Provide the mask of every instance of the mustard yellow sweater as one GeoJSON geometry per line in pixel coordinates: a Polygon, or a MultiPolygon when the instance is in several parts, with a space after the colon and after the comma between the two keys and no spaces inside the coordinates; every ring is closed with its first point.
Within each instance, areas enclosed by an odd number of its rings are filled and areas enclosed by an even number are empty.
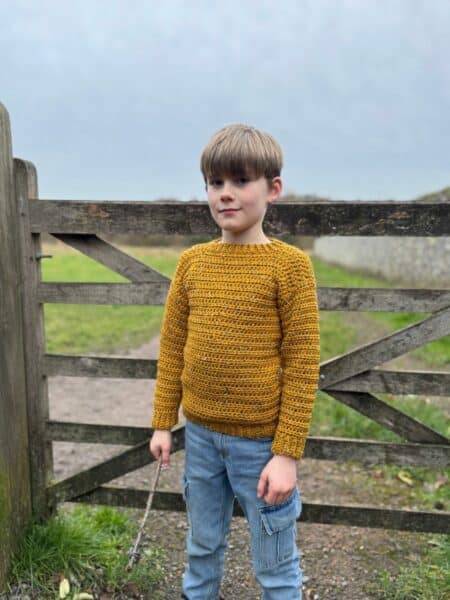
{"type": "Polygon", "coordinates": [[[220,239],[194,245],[181,253],[167,296],[161,333],[153,416],[151,426],[156,429],[170,429],[177,424],[180,402],[186,418],[212,430],[242,437],[273,437],[272,454],[285,454],[300,460],[303,453],[318,385],[319,365],[319,320],[316,283],[310,258],[305,252],[271,236],[270,243],[246,244],[223,243],[220,239]]]}

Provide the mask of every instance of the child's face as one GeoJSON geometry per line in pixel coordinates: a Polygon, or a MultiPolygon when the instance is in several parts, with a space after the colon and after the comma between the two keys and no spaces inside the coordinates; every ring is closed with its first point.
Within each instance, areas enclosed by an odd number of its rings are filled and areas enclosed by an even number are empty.
{"type": "Polygon", "coordinates": [[[232,234],[241,234],[250,229],[256,236],[262,231],[262,224],[268,205],[277,199],[281,195],[282,184],[280,176],[269,181],[264,177],[255,178],[245,177],[212,177],[207,179],[206,187],[209,207],[213,218],[222,230],[228,231],[232,234]]]}

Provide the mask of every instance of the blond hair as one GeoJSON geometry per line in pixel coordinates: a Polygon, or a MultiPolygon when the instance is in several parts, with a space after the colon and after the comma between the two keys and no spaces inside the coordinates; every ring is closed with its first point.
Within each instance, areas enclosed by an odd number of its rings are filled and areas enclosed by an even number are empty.
{"type": "Polygon", "coordinates": [[[281,147],[275,139],[269,134],[261,131],[251,126],[240,124],[234,124],[223,127],[213,135],[202,152],[200,166],[205,182],[212,177],[222,177],[227,176],[232,177],[249,176],[257,178],[263,176],[268,180],[280,175],[283,164],[283,156],[281,147]]]}

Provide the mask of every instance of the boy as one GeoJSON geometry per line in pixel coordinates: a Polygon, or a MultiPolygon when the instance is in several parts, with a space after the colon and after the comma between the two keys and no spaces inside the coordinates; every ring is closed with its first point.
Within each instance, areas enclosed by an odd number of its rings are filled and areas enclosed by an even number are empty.
{"type": "Polygon", "coordinates": [[[224,567],[224,555],[235,496],[242,508],[250,528],[252,561],[255,576],[263,591],[262,600],[298,600],[301,596],[302,572],[296,542],[296,519],[300,516],[302,504],[297,482],[297,461],[301,458],[309,428],[319,375],[319,322],[316,284],[311,261],[304,251],[263,233],[262,226],[266,208],[281,195],[282,150],[272,136],[249,126],[231,124],[215,133],[202,153],[201,164],[211,215],[222,231],[222,237],[209,242],[197,244],[182,252],[168,293],[161,333],[150,450],[155,458],[162,456],[162,464],[168,467],[171,447],[171,428],[177,424],[180,402],[186,419],[185,434],[185,466],[182,485],[189,523],[187,542],[188,563],[183,578],[183,598],[190,600],[217,600],[224,567]]]}

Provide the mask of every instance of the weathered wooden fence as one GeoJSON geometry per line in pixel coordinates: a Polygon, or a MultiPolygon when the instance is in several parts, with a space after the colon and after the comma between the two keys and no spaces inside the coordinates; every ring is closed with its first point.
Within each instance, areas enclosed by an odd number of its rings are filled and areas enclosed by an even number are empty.
{"type": "Polygon", "coordinates": [[[31,505],[27,416],[26,368],[24,355],[25,335],[23,324],[22,302],[24,297],[20,263],[19,223],[14,192],[14,176],[8,115],[0,104],[0,590],[5,579],[11,551],[21,530],[31,514],[31,505]]]}
{"type": "MultiPolygon", "coordinates": [[[[18,532],[31,513],[47,516],[59,502],[70,501],[145,508],[148,490],[113,487],[106,483],[153,461],[148,448],[151,428],[57,422],[49,419],[47,377],[58,375],[74,377],[157,378],[157,360],[50,354],[45,349],[43,303],[164,305],[171,280],[103,240],[100,236],[133,232],[137,234],[221,234],[211,218],[207,203],[38,201],[36,171],[30,163],[12,158],[7,112],[1,106],[0,221],[0,283],[2,291],[0,348],[2,352],[1,383],[0,497],[6,510],[0,511],[3,571],[18,532]],[[128,279],[130,283],[42,283],[40,265],[42,255],[39,235],[45,231],[128,279]],[[52,441],[117,444],[131,447],[109,460],[52,484],[52,441]]],[[[420,312],[430,315],[422,320],[321,364],[320,389],[335,399],[401,436],[404,443],[390,443],[370,440],[309,436],[305,449],[304,458],[361,462],[367,465],[388,464],[442,468],[449,465],[450,449],[449,439],[377,397],[374,393],[450,395],[450,373],[383,370],[384,363],[450,333],[450,290],[403,289],[318,288],[320,310],[331,311],[377,311],[420,312]]],[[[450,224],[448,204],[393,202],[274,203],[265,217],[265,231],[269,236],[287,232],[300,235],[370,235],[449,236],[450,224]]],[[[300,521],[444,533],[450,531],[450,513],[435,511],[407,511],[370,506],[338,505],[304,502],[300,521]]],[[[153,505],[157,510],[185,511],[181,493],[156,492],[153,505]]],[[[173,431],[174,452],[184,448],[184,426],[173,431]]],[[[236,504],[234,514],[242,517],[241,508],[236,504]]]]}

